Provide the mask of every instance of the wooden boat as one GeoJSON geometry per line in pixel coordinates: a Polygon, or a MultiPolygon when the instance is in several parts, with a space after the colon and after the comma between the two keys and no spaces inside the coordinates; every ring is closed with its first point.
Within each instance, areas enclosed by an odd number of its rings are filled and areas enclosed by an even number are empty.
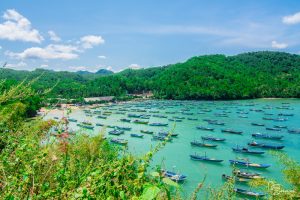
{"type": "Polygon", "coordinates": [[[124,131],[122,130],[117,129],[107,132],[111,135],[119,135],[124,134],[124,131]]]}
{"type": "Polygon", "coordinates": [[[166,170],[160,170],[162,171],[162,175],[165,177],[169,178],[174,181],[180,183],[184,182],[186,180],[187,176],[180,174],[178,174],[174,172],[166,170]]]}
{"type": "Polygon", "coordinates": [[[181,119],[181,120],[186,118],[184,117],[175,116],[172,118],[177,119],[181,119]]]}
{"type": "Polygon", "coordinates": [[[197,126],[196,128],[201,130],[210,131],[214,131],[214,128],[207,127],[201,126],[197,126]]]}
{"type": "Polygon", "coordinates": [[[288,133],[295,134],[300,134],[300,129],[290,129],[289,128],[288,133]]]}
{"type": "Polygon", "coordinates": [[[178,122],[182,122],[182,120],[180,119],[167,119],[170,121],[178,122]]]}
{"type": "Polygon", "coordinates": [[[96,126],[104,126],[104,124],[98,123],[96,123],[96,126]]]}
{"type": "Polygon", "coordinates": [[[140,118],[141,116],[142,115],[134,114],[128,114],[127,116],[131,118],[140,118]]]}
{"type": "Polygon", "coordinates": [[[254,192],[252,191],[239,188],[234,188],[234,191],[239,194],[245,195],[247,196],[256,197],[256,198],[265,196],[265,194],[260,192],[254,192]]]}
{"type": "Polygon", "coordinates": [[[242,131],[238,131],[230,129],[222,129],[221,132],[229,133],[234,134],[238,134],[240,135],[244,132],[242,131]]]}
{"type": "Polygon", "coordinates": [[[168,126],[168,124],[166,123],[162,123],[156,122],[158,123],[151,123],[148,125],[153,126],[168,126]]]}
{"type": "Polygon", "coordinates": [[[92,123],[90,122],[84,121],[82,122],[81,123],[81,124],[86,125],[92,125],[92,123]]]}
{"type": "Polygon", "coordinates": [[[279,128],[270,127],[266,127],[266,130],[277,131],[281,131],[281,129],[279,128]]]}
{"type": "Polygon", "coordinates": [[[175,133],[171,133],[171,134],[168,132],[158,132],[158,135],[163,136],[168,136],[170,134],[171,137],[176,137],[180,134],[175,133]]]}
{"type": "Polygon", "coordinates": [[[251,123],[251,125],[256,126],[265,126],[265,124],[259,123],[251,123]]]}
{"type": "Polygon", "coordinates": [[[172,138],[170,137],[159,135],[153,135],[152,140],[156,140],[167,141],[172,141],[172,138]]]}
{"type": "Polygon", "coordinates": [[[193,121],[197,121],[199,119],[195,118],[187,118],[187,120],[193,121]]]}
{"type": "Polygon", "coordinates": [[[128,143],[128,141],[124,139],[116,138],[112,138],[110,141],[113,143],[123,145],[127,145],[128,143]]]}
{"type": "Polygon", "coordinates": [[[279,113],[278,116],[294,116],[294,114],[292,113],[279,113]]]}
{"type": "Polygon", "coordinates": [[[130,127],[127,127],[115,126],[115,128],[120,130],[129,131],[133,128],[130,127]]]}
{"type": "Polygon", "coordinates": [[[285,136],[280,135],[276,136],[278,135],[272,135],[259,133],[256,133],[252,134],[252,137],[265,139],[274,140],[280,140],[285,136]]]}
{"type": "Polygon", "coordinates": [[[97,118],[103,119],[107,119],[107,116],[98,115],[97,118]]]}
{"type": "Polygon", "coordinates": [[[284,129],[288,127],[285,125],[274,125],[274,128],[284,129]]]}
{"type": "Polygon", "coordinates": [[[76,125],[82,128],[88,129],[92,129],[90,130],[94,129],[94,126],[90,125],[82,124],[78,124],[76,125]]]}
{"type": "Polygon", "coordinates": [[[259,147],[267,149],[271,149],[278,150],[282,149],[286,146],[282,145],[267,144],[263,143],[258,143],[254,141],[253,142],[249,142],[248,145],[251,146],[259,147]]]}
{"type": "Polygon", "coordinates": [[[224,160],[212,158],[208,158],[206,155],[206,152],[204,156],[200,156],[196,154],[192,155],[190,155],[190,157],[192,160],[199,161],[205,161],[209,162],[218,163],[222,162],[224,160]]]}
{"type": "Polygon", "coordinates": [[[251,150],[248,148],[242,147],[242,148],[237,146],[237,147],[234,148],[234,146],[232,149],[234,152],[247,154],[251,154],[260,155],[266,153],[263,151],[255,151],[251,150]]]}
{"type": "Polygon", "coordinates": [[[151,131],[145,130],[140,130],[141,133],[149,134],[153,134],[155,132],[151,131]]]}
{"type": "Polygon", "coordinates": [[[167,116],[154,114],[155,115],[151,115],[154,117],[159,118],[167,118],[167,116]]]}
{"type": "Polygon", "coordinates": [[[212,121],[208,121],[208,123],[214,125],[218,125],[222,126],[226,124],[224,122],[212,121]]]}
{"type": "Polygon", "coordinates": [[[129,135],[132,137],[143,138],[145,136],[141,134],[133,134],[135,133],[129,135]]]}
{"type": "Polygon", "coordinates": [[[138,120],[134,120],[133,123],[140,124],[148,124],[149,122],[148,121],[138,120]]]}
{"type": "Polygon", "coordinates": [[[211,144],[197,141],[193,141],[191,142],[190,142],[192,146],[206,147],[210,148],[214,148],[218,146],[219,145],[213,144],[211,144]]]}
{"type": "Polygon", "coordinates": [[[260,164],[248,162],[241,161],[235,160],[229,160],[229,162],[233,165],[239,165],[248,167],[259,168],[267,168],[271,166],[270,164],[260,164]]]}
{"type": "Polygon", "coordinates": [[[235,182],[246,183],[250,181],[250,179],[242,178],[238,177],[234,177],[226,175],[227,174],[222,174],[222,178],[225,180],[232,180],[230,181],[234,180],[235,182]]]}
{"type": "Polygon", "coordinates": [[[247,172],[236,169],[234,171],[233,169],[233,174],[238,177],[242,178],[251,179],[262,179],[265,177],[262,177],[260,173],[247,172]]]}
{"type": "Polygon", "coordinates": [[[131,120],[130,119],[122,118],[121,117],[120,121],[125,122],[131,122],[131,120]]]}
{"type": "Polygon", "coordinates": [[[222,142],[226,140],[225,138],[217,138],[210,136],[202,136],[202,138],[201,136],[202,140],[207,140],[219,142],[222,142]]]}
{"type": "Polygon", "coordinates": [[[77,122],[79,120],[72,118],[68,118],[68,121],[73,122],[77,122]]]}

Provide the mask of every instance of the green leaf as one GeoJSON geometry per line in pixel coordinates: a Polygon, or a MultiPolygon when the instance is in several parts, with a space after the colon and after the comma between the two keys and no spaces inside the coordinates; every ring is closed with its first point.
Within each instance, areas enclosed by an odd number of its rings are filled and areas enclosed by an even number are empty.
{"type": "Polygon", "coordinates": [[[163,178],[163,180],[162,180],[165,184],[176,187],[180,187],[179,186],[176,182],[173,181],[169,178],[163,178]]]}
{"type": "Polygon", "coordinates": [[[158,194],[160,191],[160,189],[156,186],[151,185],[147,187],[143,190],[143,194],[140,196],[139,200],[150,200],[155,199],[158,194]]]}
{"type": "Polygon", "coordinates": [[[158,172],[153,172],[150,174],[154,177],[159,177],[160,176],[158,172]]]}

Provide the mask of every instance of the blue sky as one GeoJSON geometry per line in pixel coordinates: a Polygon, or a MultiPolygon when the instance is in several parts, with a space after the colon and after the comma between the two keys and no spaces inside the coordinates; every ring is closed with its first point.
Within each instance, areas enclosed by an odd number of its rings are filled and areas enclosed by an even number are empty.
{"type": "Polygon", "coordinates": [[[117,71],[130,67],[134,68],[164,65],[183,61],[193,56],[208,54],[222,54],[231,55],[251,51],[267,50],[282,51],[299,54],[300,50],[300,1],[294,0],[212,0],[208,1],[196,0],[128,0],[124,1],[100,0],[54,0],[48,1],[28,0],[24,1],[10,0],[1,0],[0,5],[0,64],[7,62],[7,68],[30,70],[37,68],[74,71],[81,70],[95,71],[101,68],[111,69],[117,71]]]}

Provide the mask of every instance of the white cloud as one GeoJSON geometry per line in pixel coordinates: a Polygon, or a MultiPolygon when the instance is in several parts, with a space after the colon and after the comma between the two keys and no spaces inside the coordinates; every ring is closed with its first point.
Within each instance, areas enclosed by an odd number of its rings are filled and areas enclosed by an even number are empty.
{"type": "Polygon", "coordinates": [[[99,55],[98,58],[102,59],[106,59],[106,56],[102,55],[99,55]]]}
{"type": "Polygon", "coordinates": [[[87,69],[87,67],[85,66],[69,66],[69,69],[72,71],[86,71],[87,69]]]}
{"type": "Polygon", "coordinates": [[[132,64],[128,66],[128,68],[133,69],[140,69],[142,67],[140,65],[136,64],[132,64]]]}
{"type": "Polygon", "coordinates": [[[113,70],[112,66],[108,66],[107,68],[106,66],[106,70],[113,71],[113,70]]]}
{"type": "Polygon", "coordinates": [[[68,60],[77,58],[78,56],[77,51],[78,53],[78,49],[76,46],[68,45],[59,45],[51,44],[43,48],[37,47],[33,47],[25,49],[23,52],[18,53],[10,52],[6,52],[6,56],[7,55],[13,58],[20,59],[45,59],[43,60],[52,59],[61,59],[68,60]]]}
{"type": "Polygon", "coordinates": [[[9,63],[5,66],[8,68],[20,69],[24,69],[22,68],[27,66],[27,63],[23,62],[22,60],[21,62],[15,63],[9,63]]]}
{"type": "Polygon", "coordinates": [[[88,49],[93,47],[104,43],[105,42],[103,38],[100,36],[90,35],[88,35],[80,38],[80,42],[82,46],[84,49],[88,49]]]}
{"type": "Polygon", "coordinates": [[[292,15],[285,16],[282,18],[282,22],[286,24],[292,25],[295,24],[300,23],[300,12],[298,12],[292,15]]]}
{"type": "Polygon", "coordinates": [[[41,63],[40,68],[48,68],[50,66],[46,64],[42,64],[41,63]]]}
{"type": "Polygon", "coordinates": [[[288,44],[284,43],[279,43],[276,41],[272,41],[271,46],[273,47],[271,48],[280,49],[284,49],[288,47],[288,44]]]}
{"type": "Polygon", "coordinates": [[[0,51],[2,48],[2,46],[0,46],[0,51]]]}
{"type": "Polygon", "coordinates": [[[57,36],[55,32],[53,31],[48,31],[48,32],[50,39],[51,40],[55,42],[57,42],[61,41],[61,38],[57,36]]]}
{"type": "Polygon", "coordinates": [[[0,24],[0,39],[5,39],[13,41],[20,40],[20,41],[31,42],[40,43],[43,39],[38,30],[32,28],[31,26],[31,22],[26,18],[13,9],[7,9],[2,17],[6,20],[4,23],[0,24]]]}

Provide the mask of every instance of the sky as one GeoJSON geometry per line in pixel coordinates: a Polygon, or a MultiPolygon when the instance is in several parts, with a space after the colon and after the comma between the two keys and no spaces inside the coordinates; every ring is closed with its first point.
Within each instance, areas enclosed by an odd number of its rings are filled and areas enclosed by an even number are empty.
{"type": "Polygon", "coordinates": [[[134,69],[165,65],[184,61],[191,57],[209,54],[218,54],[233,55],[245,52],[266,50],[279,51],[300,54],[300,1],[296,0],[188,0],[80,0],[25,0],[0,0],[0,65],[7,63],[6,67],[19,70],[33,70],[37,68],[72,71],[85,70],[94,72],[100,69],[108,69],[117,72],[127,68],[134,69]]]}

